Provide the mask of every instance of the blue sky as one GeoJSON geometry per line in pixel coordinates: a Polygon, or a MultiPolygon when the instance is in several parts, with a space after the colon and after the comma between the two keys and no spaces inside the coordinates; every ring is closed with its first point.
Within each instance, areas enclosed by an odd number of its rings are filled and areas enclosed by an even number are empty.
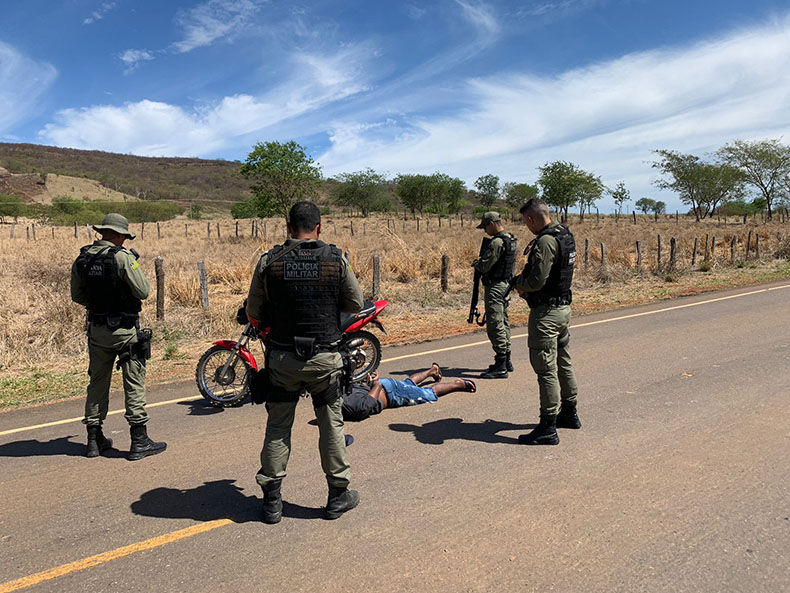
{"type": "MultiPolygon", "coordinates": [[[[666,0],[473,0],[397,1],[325,0],[296,3],[261,0],[156,1],[152,0],[2,0],[0,7],[0,141],[25,142],[153,156],[192,156],[243,160],[255,141],[295,139],[306,146],[328,176],[370,167],[387,174],[444,172],[472,183],[478,176],[493,172],[503,181],[535,182],[538,166],[552,160],[569,160],[601,176],[609,187],[623,179],[635,200],[646,195],[680,208],[676,196],[653,188],[652,149],[669,148],[702,155],[734,139],[782,138],[787,143],[790,119],[790,1],[666,0]]],[[[600,209],[609,210],[611,201],[604,198],[600,209]]]]}

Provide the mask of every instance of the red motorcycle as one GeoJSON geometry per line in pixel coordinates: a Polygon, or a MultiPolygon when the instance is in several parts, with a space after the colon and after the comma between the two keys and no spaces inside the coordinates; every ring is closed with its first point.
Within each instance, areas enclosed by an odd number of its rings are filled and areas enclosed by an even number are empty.
{"type": "MultiPolygon", "coordinates": [[[[244,327],[239,340],[217,340],[199,359],[196,370],[196,382],[201,395],[215,407],[229,407],[241,405],[250,392],[250,382],[254,373],[258,371],[259,367],[249,347],[250,342],[258,340],[265,355],[264,341],[270,328],[258,330],[246,320],[246,314],[236,317],[244,327]]],[[[341,328],[343,335],[338,350],[350,367],[353,381],[359,381],[377,369],[381,361],[382,351],[380,342],[374,334],[361,328],[371,323],[386,334],[384,327],[377,317],[389,303],[385,299],[373,302],[366,301],[361,311],[355,314],[341,314],[341,328]]]]}

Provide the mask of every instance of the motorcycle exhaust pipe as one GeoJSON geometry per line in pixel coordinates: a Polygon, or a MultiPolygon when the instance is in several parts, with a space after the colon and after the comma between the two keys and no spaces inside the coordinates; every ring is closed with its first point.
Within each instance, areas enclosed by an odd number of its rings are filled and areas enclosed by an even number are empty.
{"type": "Polygon", "coordinates": [[[350,348],[356,348],[363,345],[365,339],[361,338],[357,338],[353,340],[352,340],[347,343],[347,347],[350,348]]]}

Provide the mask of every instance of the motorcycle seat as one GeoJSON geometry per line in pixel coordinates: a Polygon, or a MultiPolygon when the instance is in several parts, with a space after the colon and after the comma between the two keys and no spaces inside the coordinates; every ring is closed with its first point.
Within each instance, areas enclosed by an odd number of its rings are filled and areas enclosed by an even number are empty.
{"type": "Polygon", "coordinates": [[[355,314],[341,313],[340,319],[341,331],[345,331],[352,325],[361,319],[374,313],[376,309],[376,304],[371,301],[365,301],[362,310],[355,314]]]}

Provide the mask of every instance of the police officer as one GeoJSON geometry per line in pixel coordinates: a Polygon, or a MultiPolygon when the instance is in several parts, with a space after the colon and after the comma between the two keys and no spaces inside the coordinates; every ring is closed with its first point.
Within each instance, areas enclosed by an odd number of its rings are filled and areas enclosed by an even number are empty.
{"type": "Polygon", "coordinates": [[[248,298],[247,313],[251,323],[271,327],[267,340],[268,389],[265,402],[268,416],[259,472],[255,478],[263,490],[263,521],[270,524],[280,522],[282,513],[281,484],[286,472],[296,405],[303,390],[311,394],[319,429],[319,449],[322,467],[328,483],[329,493],[324,515],[326,519],[335,519],[357,506],[360,494],[348,488],[351,473],[346,451],[342,413],[341,381],[343,362],[337,348],[341,339],[340,312],[355,313],[362,309],[364,301],[357,279],[340,250],[319,240],[321,227],[319,207],[309,201],[295,203],[289,212],[288,225],[290,239],[263,255],[253,276],[248,298]]]}
{"type": "Polygon", "coordinates": [[[130,426],[131,440],[129,459],[136,460],[165,451],[166,443],[152,441],[147,435],[146,424],[149,418],[145,408],[146,403],[145,380],[147,351],[150,347],[150,334],[138,333],[142,300],[148,297],[150,287],[140,268],[136,251],[124,249],[123,244],[127,239],[134,239],[135,235],[129,232],[128,220],[120,214],[111,213],[106,215],[100,225],[94,225],[93,229],[101,234],[102,239],[82,248],[71,269],[71,295],[73,301],[86,307],[88,314],[89,383],[83,423],[87,426],[87,457],[96,457],[112,447],[112,440],[102,434],[102,424],[107,415],[112,371],[116,358],[122,372],[126,412],[125,417],[130,426]]]}
{"type": "Polygon", "coordinates": [[[555,445],[559,443],[556,427],[579,429],[581,425],[576,411],[577,395],[577,384],[568,349],[570,338],[568,328],[570,323],[572,294],[571,285],[576,254],[574,237],[567,227],[551,221],[546,203],[534,197],[520,208],[523,222],[536,237],[528,247],[529,252],[527,265],[513,283],[518,294],[527,300],[530,310],[528,326],[528,343],[531,366],[537,375],[540,394],[540,423],[531,433],[519,436],[519,442],[532,445],[555,445]]]}
{"type": "Polygon", "coordinates": [[[505,296],[514,273],[517,247],[517,239],[511,234],[505,231],[499,214],[493,210],[484,214],[477,228],[483,229],[491,239],[484,242],[480,258],[474,262],[473,266],[476,271],[481,273],[485,292],[486,328],[488,336],[495,354],[494,364],[489,366],[488,370],[481,374],[481,378],[508,378],[508,372],[514,371],[511,360],[511,334],[508,315],[509,297],[505,296]]]}

